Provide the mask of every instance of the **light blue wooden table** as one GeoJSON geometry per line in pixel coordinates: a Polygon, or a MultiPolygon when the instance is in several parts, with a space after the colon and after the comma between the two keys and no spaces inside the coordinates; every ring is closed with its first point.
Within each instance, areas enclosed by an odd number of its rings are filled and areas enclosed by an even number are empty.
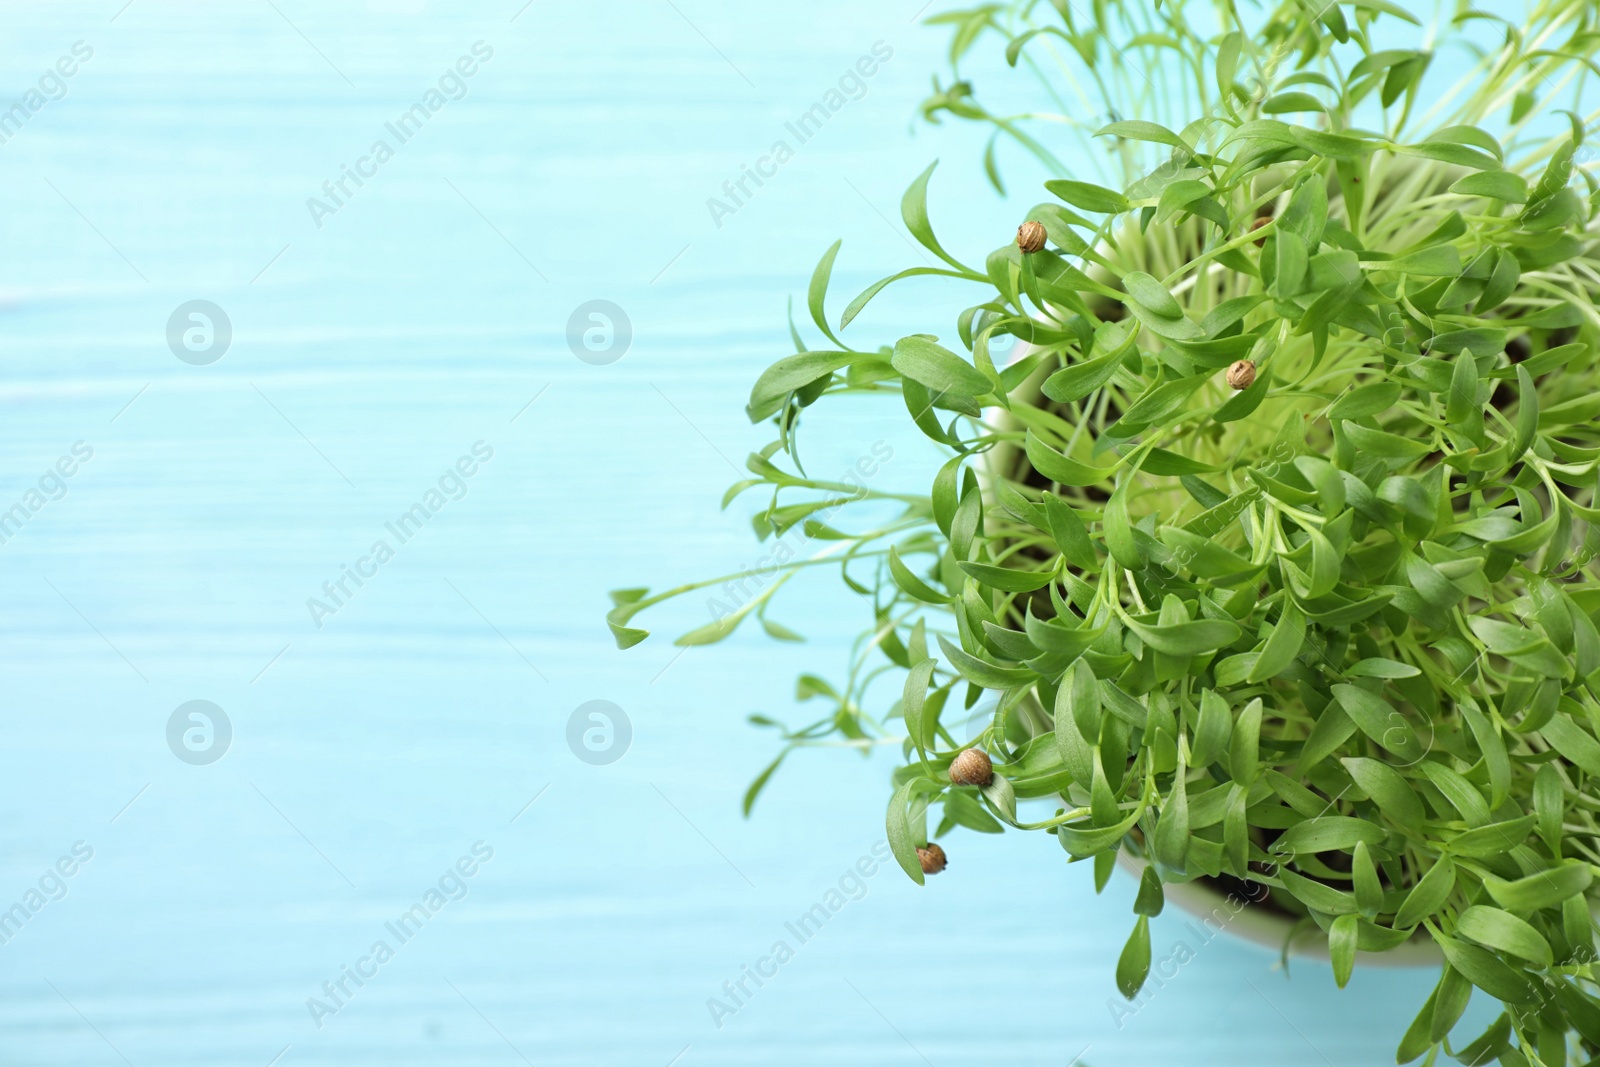
{"type": "MultiPolygon", "coordinates": [[[[834,236],[848,237],[836,277],[848,292],[918,259],[896,221],[899,192],[933,157],[944,157],[932,200],[946,243],[977,255],[1006,238],[1030,200],[985,193],[973,131],[917,126],[913,113],[944,44],[912,21],[917,1],[781,6],[674,0],[506,3],[96,2],[9,4],[0,14],[6,101],[42,89],[0,148],[7,199],[0,255],[0,511],[22,503],[0,547],[5,742],[0,748],[0,909],[22,904],[0,949],[0,1062],[9,1065],[915,1064],[1176,1062],[1381,1064],[1427,992],[1426,974],[1364,971],[1341,995],[1324,965],[1297,964],[1288,980],[1268,953],[1220,939],[1201,948],[1176,914],[1153,924],[1158,959],[1184,940],[1198,951],[1136,1014],[1114,1009],[1113,962],[1130,927],[1131,884],[1119,877],[1101,898],[1049,837],[956,838],[949,871],[922,890],[876,863],[889,761],[809,753],[784,769],[747,822],[737,801],[773,749],[743,718],[755,710],[794,720],[793,675],[839,664],[862,613],[827,580],[796,586],[775,616],[812,639],[798,648],[747,635],[678,657],[668,634],[705,620],[698,602],[658,619],[661,635],[627,654],[615,652],[601,619],[609,587],[672,584],[757,560],[744,512],[716,507],[746,453],[766,439],[740,412],[749,381],[787,346],[783,308],[834,236]],[[863,89],[729,214],[707,206],[877,42],[890,51],[863,89]],[[589,300],[613,300],[631,321],[631,346],[613,363],[580,361],[567,346],[568,317],[589,300]],[[622,760],[594,766],[568,750],[568,717],[589,700],[614,701],[632,723],[622,760]],[[197,699],[223,709],[232,731],[225,756],[209,764],[182,761],[167,742],[174,709],[197,699]],[[181,360],[168,345],[168,318],[192,300],[214,302],[232,327],[225,353],[201,329],[181,360]],[[861,861],[842,906],[803,942],[788,929],[861,861]],[[707,1002],[743,979],[735,1013],[713,1012],[707,1002]],[[433,489],[440,507],[390,532],[433,489]]],[[[814,427],[812,463],[840,468],[881,439],[894,449],[883,484],[926,486],[937,458],[880,408],[844,406],[814,427]]],[[[906,286],[863,316],[863,338],[923,330],[936,287],[906,286]]]]}

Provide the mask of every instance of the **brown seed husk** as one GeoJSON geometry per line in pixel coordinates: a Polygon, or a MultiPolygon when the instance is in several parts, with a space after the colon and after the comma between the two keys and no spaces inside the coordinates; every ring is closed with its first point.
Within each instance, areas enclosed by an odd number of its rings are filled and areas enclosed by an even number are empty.
{"type": "Polygon", "coordinates": [[[1017,233],[1016,242],[1019,249],[1025,253],[1034,253],[1043,249],[1048,236],[1045,227],[1039,222],[1030,220],[1020,226],[1017,233]]]}
{"type": "Polygon", "coordinates": [[[956,785],[968,785],[987,786],[993,782],[992,763],[986,752],[979,748],[970,748],[958,754],[952,762],[949,769],[950,780],[956,785]]]}

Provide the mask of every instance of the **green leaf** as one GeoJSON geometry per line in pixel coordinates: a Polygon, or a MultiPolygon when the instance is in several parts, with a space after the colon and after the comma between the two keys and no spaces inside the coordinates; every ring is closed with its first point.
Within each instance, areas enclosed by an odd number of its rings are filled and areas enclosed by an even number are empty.
{"type": "Polygon", "coordinates": [[[1248,417],[1258,408],[1271,389],[1273,376],[1271,370],[1263,370],[1249,387],[1238,392],[1220,405],[1212,417],[1216,423],[1229,423],[1248,417]]]}
{"type": "Polygon", "coordinates": [[[1506,461],[1511,464],[1521,459],[1536,438],[1540,413],[1540,402],[1533,380],[1525,365],[1519,364],[1516,368],[1519,400],[1515,439],[1506,461]]]}
{"type": "Polygon", "coordinates": [[[1070,404],[1086,396],[1105,385],[1112,377],[1121,364],[1124,352],[1114,351],[1087,361],[1073,364],[1054,373],[1042,383],[1041,390],[1046,396],[1062,404],[1070,404]]]}
{"type": "Polygon", "coordinates": [[[760,620],[763,629],[769,636],[777,640],[796,642],[803,642],[805,638],[795,631],[775,621],[762,616],[760,620]]]}
{"type": "Polygon", "coordinates": [[[1579,861],[1571,861],[1508,883],[1493,875],[1485,875],[1484,883],[1490,894],[1501,906],[1511,911],[1528,913],[1555,906],[1568,899],[1582,894],[1591,884],[1593,872],[1589,864],[1579,861]]]}
{"type": "Polygon", "coordinates": [[[1458,708],[1466,721],[1480,752],[1490,779],[1492,794],[1490,806],[1497,809],[1505,800],[1510,790],[1512,772],[1509,756],[1504,741],[1485,715],[1474,704],[1470,699],[1458,700],[1458,708]]]}
{"type": "Polygon", "coordinates": [[[945,463],[935,477],[931,491],[930,501],[935,521],[942,533],[948,537],[951,532],[952,521],[960,501],[959,479],[961,467],[967,456],[957,455],[945,463]]]}
{"type": "Polygon", "coordinates": [[[1156,651],[1176,656],[1193,656],[1216,650],[1230,644],[1241,636],[1242,632],[1236,624],[1225,620],[1205,619],[1166,625],[1151,625],[1128,619],[1125,625],[1156,651]]]}
{"type": "Polygon", "coordinates": [[[1450,964],[1475,985],[1491,995],[1509,1004],[1524,1004],[1532,1002],[1535,995],[1526,978],[1487,950],[1435,933],[1435,940],[1440,946],[1450,964]]]}
{"type": "Polygon", "coordinates": [[[1125,945],[1116,966],[1116,981],[1119,989],[1125,997],[1131,1000],[1138,994],[1148,975],[1151,958],[1148,923],[1148,917],[1141,915],[1137,920],[1133,931],[1125,945]]]}
{"type": "Polygon", "coordinates": [[[1444,797],[1460,814],[1469,827],[1478,828],[1487,825],[1491,818],[1491,813],[1479,788],[1462,775],[1438,761],[1428,760],[1417,765],[1417,769],[1435,786],[1444,797]]]}
{"type": "Polygon", "coordinates": [[[1565,810],[1565,799],[1561,772],[1547,762],[1536,771],[1533,792],[1533,799],[1540,834],[1554,855],[1561,855],[1562,821],[1565,810]]]}
{"type": "Polygon", "coordinates": [[[1088,664],[1080,660],[1071,666],[1062,681],[1062,688],[1068,700],[1073,720],[1080,734],[1086,738],[1099,738],[1102,731],[1102,705],[1099,686],[1093,671],[1088,664]]]}
{"type": "MultiPolygon", "coordinates": [[[[1447,964],[1442,968],[1440,981],[1435,989],[1435,1006],[1430,1033],[1435,1041],[1443,1040],[1459,1020],[1470,1000],[1472,989],[1471,983],[1458,971],[1447,964]]],[[[1475,1062],[1469,1059],[1464,1062],[1475,1062]]]]}
{"type": "Polygon", "coordinates": [[[825,312],[825,299],[834,262],[842,246],[842,240],[836,240],[824,254],[814,271],[808,290],[808,308],[814,322],[826,337],[841,349],[847,347],[834,334],[828,323],[825,312]]]}
{"type": "Polygon", "coordinates": [[[1493,156],[1461,144],[1437,143],[1425,143],[1413,145],[1400,145],[1395,148],[1399,153],[1480,170],[1497,170],[1502,164],[1493,156]]]}
{"type": "Polygon", "coordinates": [[[1231,96],[1243,43],[1243,35],[1237,30],[1224,35],[1218,47],[1215,68],[1215,78],[1219,93],[1226,103],[1231,96]]]}
{"type": "MultiPolygon", "coordinates": [[[[982,525],[983,513],[983,501],[981,492],[974,477],[969,477],[969,485],[963,489],[962,497],[951,520],[950,551],[956,559],[967,559],[971,554],[972,546],[982,525]]],[[[943,578],[946,587],[954,591],[953,584],[948,578],[943,578]]]]}
{"type": "Polygon", "coordinates": [[[1600,1005],[1594,996],[1588,993],[1569,980],[1556,979],[1552,983],[1555,989],[1557,1001],[1572,1028],[1576,1029],[1591,1046],[1600,1042],[1600,1005]]]}
{"type": "MultiPolygon", "coordinates": [[[[1497,249],[1495,264],[1490,278],[1484,290],[1475,303],[1475,309],[1480,313],[1497,307],[1513,294],[1520,280],[1521,269],[1515,256],[1504,249],[1497,249]]],[[[1534,372],[1531,360],[1525,365],[1530,373],[1534,372]]]]}
{"type": "Polygon", "coordinates": [[[1030,592],[1049,585],[1053,577],[1053,571],[1039,572],[1025,571],[959,560],[958,566],[966,573],[987,587],[1005,592],[1030,592]]]}
{"type": "Polygon", "coordinates": [[[1446,842],[1445,847],[1453,854],[1477,857],[1496,856],[1510,851],[1520,845],[1535,824],[1536,818],[1531,815],[1490,824],[1466,831],[1446,842]]]}
{"type": "Polygon", "coordinates": [[[1224,756],[1229,744],[1233,722],[1227,702],[1216,691],[1207,689],[1201,695],[1198,719],[1191,748],[1191,761],[1195,767],[1207,767],[1224,756]]]}
{"type": "Polygon", "coordinates": [[[1155,829],[1152,852],[1157,861],[1170,870],[1181,873],[1185,871],[1189,835],[1188,806],[1187,793],[1184,781],[1186,768],[1180,752],[1173,785],[1168,798],[1161,811],[1155,829]]]}
{"type": "Polygon", "coordinates": [[[625,626],[626,616],[619,622],[613,618],[619,611],[623,611],[625,606],[620,606],[607,615],[607,625],[619,650],[625,650],[634,646],[649,637],[649,630],[625,626]]]}
{"type": "Polygon", "coordinates": [[[1110,553],[1123,567],[1134,568],[1141,566],[1143,558],[1132,535],[1132,528],[1128,513],[1126,496],[1128,483],[1125,479],[1113,492],[1104,509],[1103,516],[1104,539],[1110,553]]]}
{"type": "Polygon", "coordinates": [[[1558,713],[1539,730],[1553,748],[1564,758],[1580,767],[1586,773],[1593,776],[1600,776],[1600,743],[1563,713],[1558,713]]]}
{"type": "Polygon", "coordinates": [[[1451,185],[1449,191],[1461,195],[1486,197],[1516,204],[1525,203],[1528,197],[1526,181],[1514,172],[1502,170],[1485,170],[1465,176],[1451,185]]]}
{"type": "Polygon", "coordinates": [[[1304,617],[1300,610],[1293,602],[1286,599],[1282,613],[1272,633],[1263,644],[1259,657],[1247,676],[1247,681],[1253,684],[1262,682],[1274,677],[1289,667],[1300,651],[1305,640],[1306,632],[1304,617]]]}
{"type": "Polygon", "coordinates": [[[1067,457],[1044,443],[1029,428],[1025,440],[1025,452],[1032,467],[1050,481],[1066,486],[1079,487],[1096,485],[1106,480],[1113,472],[1115,468],[1096,468],[1067,457]]]}
{"type": "Polygon", "coordinates": [[[1455,886],[1455,869],[1453,861],[1446,857],[1441,857],[1412,888],[1396,913],[1394,924],[1397,928],[1410,928],[1436,913],[1444,906],[1455,886]]]}
{"type": "Polygon", "coordinates": [[[1387,679],[1396,679],[1418,677],[1421,672],[1416,667],[1390,659],[1374,657],[1361,660],[1347,669],[1344,674],[1349,677],[1363,677],[1387,679]]]}
{"type": "Polygon", "coordinates": [[[1370,846],[1382,845],[1388,835],[1382,828],[1364,819],[1330,815],[1307,820],[1287,829],[1272,846],[1274,852],[1292,855],[1330,851],[1345,851],[1351,849],[1359,842],[1364,842],[1370,846]]]}
{"type": "Polygon", "coordinates": [[[940,635],[939,642],[949,663],[967,680],[985,689],[1004,690],[1028,685],[1037,680],[1038,676],[1034,671],[997,666],[970,654],[940,635]]]}
{"type": "Polygon", "coordinates": [[[995,775],[989,784],[981,787],[982,794],[995,810],[1011,825],[1016,825],[1016,795],[1012,783],[1002,775],[995,775]]]}
{"type": "Polygon", "coordinates": [[[1297,126],[1291,128],[1294,143],[1305,150],[1330,159],[1341,160],[1355,159],[1373,152],[1378,146],[1377,142],[1369,139],[1346,134],[1325,132],[1297,126]]]}
{"type": "Polygon", "coordinates": [[[1284,299],[1298,294],[1301,290],[1308,263],[1308,252],[1304,239],[1298,234],[1282,229],[1276,236],[1275,242],[1276,260],[1276,270],[1273,288],[1274,295],[1284,299]]]}
{"type": "Polygon", "coordinates": [[[996,387],[985,375],[960,357],[924,336],[914,335],[897,340],[890,363],[896,370],[936,393],[952,393],[965,396],[976,397],[993,391],[996,387]]]}
{"type": "Polygon", "coordinates": [[[1384,814],[1403,827],[1420,832],[1425,815],[1425,809],[1411,786],[1396,770],[1380,761],[1363,757],[1345,757],[1340,760],[1360,790],[1368,796],[1384,814]]]}
{"type": "Polygon", "coordinates": [[[1381,459],[1407,463],[1417,460],[1433,451],[1434,447],[1431,442],[1402,437],[1383,431],[1370,429],[1351,422],[1344,422],[1344,431],[1359,451],[1381,459]]]}
{"type": "Polygon", "coordinates": [[[928,730],[923,720],[927,691],[937,660],[927,657],[914,664],[907,674],[902,693],[901,712],[909,735],[919,749],[924,749],[932,743],[932,731],[928,730]]]}
{"type": "Polygon", "coordinates": [[[1335,698],[1346,713],[1370,739],[1409,763],[1422,759],[1424,750],[1411,725],[1396,709],[1381,697],[1357,686],[1337,684],[1331,687],[1335,698]]]}
{"type": "Polygon", "coordinates": [[[1265,114],[1275,114],[1305,112],[1327,112],[1327,106],[1309,93],[1295,91],[1276,94],[1266,99],[1261,105],[1261,111],[1265,114]]]}
{"type": "Polygon", "coordinates": [[[1066,561],[1082,570],[1092,570],[1098,567],[1099,559],[1091,542],[1085,525],[1075,509],[1053,493],[1043,494],[1042,502],[1049,531],[1066,561]]]}
{"type": "Polygon", "coordinates": [[[734,632],[748,612],[748,607],[701,626],[679,636],[674,642],[675,646],[686,647],[708,645],[721,641],[734,632]]]}
{"type": "Polygon", "coordinates": [[[1594,960],[1594,922],[1587,898],[1572,897],[1562,903],[1562,930],[1572,950],[1572,957],[1586,962],[1594,960]]]}
{"type": "Polygon", "coordinates": [[[1481,409],[1477,396],[1479,381],[1475,362],[1468,353],[1462,352],[1454,361],[1450,386],[1447,394],[1446,421],[1453,426],[1460,426],[1472,415],[1477,414],[1481,420],[1481,409]]]}
{"type": "Polygon", "coordinates": [[[1330,926],[1328,936],[1330,958],[1337,986],[1342,989],[1347,985],[1355,962],[1359,917],[1353,913],[1337,917],[1330,926]]]}
{"type": "Polygon", "coordinates": [[[1513,1051],[1509,1043],[1511,1032],[1510,1013],[1502,1012],[1479,1037],[1456,1050],[1455,1054],[1459,1062],[1479,1067],[1493,1062],[1498,1058],[1501,1063],[1507,1062],[1506,1053],[1513,1051]]]}
{"type": "Polygon", "coordinates": [[[1401,397],[1402,387],[1396,383],[1378,382],[1357,387],[1340,397],[1328,411],[1329,419],[1357,419],[1377,414],[1390,408],[1401,397]]]}
{"type": "Polygon", "coordinates": [[[1070,180],[1053,180],[1045,182],[1045,188],[1060,199],[1084,210],[1104,214],[1119,214],[1128,210],[1130,206],[1128,199],[1121,194],[1095,184],[1070,180]]]}
{"type": "MultiPolygon", "coordinates": [[[[1411,1062],[1426,1053],[1436,1043],[1430,1034],[1436,1005],[1437,990],[1430,993],[1422,1008],[1408,1028],[1396,1052],[1396,1062],[1402,1064],[1411,1062]]],[[[1472,1060],[1475,1065],[1482,1061],[1472,1060]]]]}
{"type": "Polygon", "coordinates": [[[802,674],[797,679],[794,697],[795,701],[805,701],[821,696],[837,701],[842,699],[835,689],[825,680],[812,674],[802,674]]]}
{"type": "Polygon", "coordinates": [[[1383,910],[1384,890],[1369,848],[1364,842],[1358,842],[1352,854],[1352,878],[1353,888],[1361,914],[1370,920],[1375,920],[1383,910]]]}
{"type": "MultiPolygon", "coordinates": [[[[1072,690],[1073,671],[1088,669],[1079,662],[1074,664],[1058,689],[1053,710],[1054,734],[1058,751],[1073,781],[1086,787],[1091,783],[1094,775],[1095,758],[1092,746],[1078,726],[1073,707],[1072,690]]],[[[1099,737],[1098,723],[1092,735],[1099,737]]],[[[1092,672],[1089,676],[1089,685],[1094,685],[1092,672]]]]}
{"type": "Polygon", "coordinates": [[[1353,82],[1368,75],[1382,72],[1397,64],[1417,58],[1424,54],[1412,50],[1402,49],[1392,49],[1369,53],[1361,58],[1351,69],[1348,78],[1353,82]]]}
{"type": "Polygon", "coordinates": [[[880,358],[871,354],[823,351],[819,352],[803,352],[778,360],[762,373],[752,388],[747,408],[751,422],[759,422],[775,413],[790,393],[812,384],[851,364],[880,358]]]}
{"type": "Polygon", "coordinates": [[[889,546],[888,559],[892,579],[900,590],[915,599],[929,604],[944,605],[952,602],[952,598],[937,592],[912,573],[901,559],[895,546],[889,546]]]}
{"type": "Polygon", "coordinates": [[[1000,834],[1004,832],[1005,826],[996,819],[974,798],[958,789],[945,793],[943,799],[944,816],[951,823],[982,833],[1000,834]]]}
{"type": "Polygon", "coordinates": [[[919,243],[956,269],[971,274],[975,273],[947,253],[942,247],[933,232],[926,205],[927,185],[937,164],[935,160],[908,188],[902,199],[901,208],[902,218],[908,230],[919,243]]]}
{"type": "Polygon", "coordinates": [[[1230,743],[1229,768],[1231,776],[1236,783],[1247,788],[1253,784],[1258,772],[1259,748],[1259,735],[1263,711],[1263,702],[1259,697],[1250,701],[1240,713],[1233,727],[1230,743]]]}
{"type": "Polygon", "coordinates": [[[1060,621],[1042,621],[1032,614],[1031,605],[1024,619],[1026,636],[1034,645],[1048,653],[1058,653],[1069,661],[1076,658],[1097,641],[1104,632],[1105,626],[1069,626],[1060,621]]]}
{"type": "Polygon", "coordinates": [[[1437,245],[1401,257],[1376,263],[1373,269],[1405,273],[1421,277],[1454,277],[1461,273],[1462,267],[1458,250],[1452,245],[1437,245]]]}
{"type": "Polygon", "coordinates": [[[748,818],[760,793],[791,750],[785,749],[755,778],[747,789],[743,797],[741,807],[742,815],[748,818]]]}
{"type": "Polygon", "coordinates": [[[1141,271],[1131,271],[1123,277],[1123,283],[1130,298],[1151,313],[1163,318],[1174,319],[1182,317],[1183,313],[1181,307],[1166,288],[1159,281],[1149,274],[1141,271]]]}
{"type": "Polygon", "coordinates": [[[1477,148],[1503,161],[1504,148],[1495,137],[1479,127],[1470,125],[1453,125],[1436,130],[1425,139],[1428,143],[1446,143],[1463,144],[1477,148]]]}
{"type": "Polygon", "coordinates": [[[1097,855],[1117,845],[1129,832],[1145,811],[1141,803],[1123,822],[1111,827],[1099,827],[1084,829],[1065,825],[1057,827],[1057,836],[1064,850],[1076,859],[1097,855]]]}
{"type": "Polygon", "coordinates": [[[1135,914],[1148,917],[1160,916],[1164,906],[1164,893],[1160,877],[1153,866],[1146,866],[1142,874],[1133,909],[1135,914]]]}
{"type": "Polygon", "coordinates": [[[938,790],[937,784],[930,779],[919,777],[908,780],[899,786],[889,803],[886,821],[886,831],[888,843],[896,860],[911,879],[919,885],[925,884],[925,879],[917,853],[917,842],[912,833],[909,812],[910,806],[916,794],[938,790]]]}
{"type": "Polygon", "coordinates": [[[1358,914],[1358,909],[1352,894],[1337,890],[1287,869],[1281,869],[1278,876],[1284,887],[1297,899],[1311,909],[1331,915],[1358,914]]]}
{"type": "Polygon", "coordinates": [[[1159,199],[1156,220],[1157,224],[1165,223],[1174,215],[1186,209],[1192,213],[1205,210],[1204,205],[1195,205],[1196,201],[1216,203],[1208,199],[1213,191],[1210,186],[1196,179],[1181,179],[1166,186],[1159,199]]]}
{"type": "Polygon", "coordinates": [[[1190,152],[1194,149],[1170,130],[1156,123],[1138,120],[1127,120],[1112,123],[1096,131],[1094,136],[1113,136],[1133,140],[1161,143],[1190,152]]]}
{"type": "Polygon", "coordinates": [[[1228,791],[1230,795],[1224,817],[1224,850],[1228,866],[1228,872],[1241,877],[1248,871],[1249,849],[1250,845],[1247,808],[1248,788],[1236,784],[1228,791]]]}
{"type": "Polygon", "coordinates": [[[1357,728],[1354,722],[1341,709],[1338,704],[1330,702],[1320,713],[1311,732],[1302,745],[1297,766],[1302,775],[1329,755],[1344,747],[1357,728]]]}
{"type": "Polygon", "coordinates": [[[1311,567],[1303,593],[1309,600],[1315,600],[1331,593],[1337,584],[1340,576],[1340,556],[1320,530],[1309,526],[1305,530],[1311,548],[1311,567]]]}
{"type": "Polygon", "coordinates": [[[1094,883],[1096,895],[1102,893],[1116,867],[1117,852],[1113,851],[1104,851],[1094,856],[1094,883]]]}
{"type": "Polygon", "coordinates": [[[1114,428],[1131,434],[1136,431],[1127,427],[1141,427],[1165,419],[1180,408],[1204,383],[1204,377],[1197,375],[1190,378],[1173,380],[1154,386],[1131,404],[1123,413],[1114,428]]]}
{"type": "Polygon", "coordinates": [[[1547,967],[1553,964],[1553,956],[1548,943],[1530,923],[1500,909],[1482,905],[1468,907],[1457,919],[1456,933],[1488,947],[1528,961],[1539,967],[1547,967]]]}

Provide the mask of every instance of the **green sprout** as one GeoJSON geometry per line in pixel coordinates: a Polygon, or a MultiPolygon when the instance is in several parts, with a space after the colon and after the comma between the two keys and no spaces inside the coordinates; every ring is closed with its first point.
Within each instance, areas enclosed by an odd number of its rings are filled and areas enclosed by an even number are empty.
{"type": "MultiPolygon", "coordinates": [[[[940,264],[901,271],[855,296],[834,328],[824,310],[838,243],[813,274],[807,308],[828,346],[780,358],[754,383],[747,414],[778,433],[728,495],[769,487],[762,536],[801,529],[829,550],[784,564],[745,604],[679,642],[717,641],[753,613],[778,637],[794,636],[765,617],[773,596],[794,573],[832,563],[873,612],[840,685],[805,674],[797,695],[830,707],[816,723],[783,731],[783,749],[746,794],[745,808],[795,748],[900,746],[886,828],[899,865],[922,884],[931,834],[1045,830],[1104,887],[1119,853],[1144,861],[1133,934],[1115,970],[1123,994],[1137,995],[1149,970],[1148,917],[1161,910],[1163,884],[1235,878],[1264,888],[1273,907],[1323,935],[1340,986],[1361,953],[1436,944],[1443,974],[1400,1044],[1398,1058],[1559,1065],[1600,1055],[1592,896],[1600,866],[1600,367],[1593,348],[1600,335],[1600,188],[1586,165],[1584,99],[1600,38],[1595,5],[1579,0],[1535,0],[1511,20],[1459,4],[1427,26],[1388,0],[1292,1],[1243,15],[1233,3],[1026,2],[945,13],[956,80],[936,85],[923,113],[992,127],[983,169],[1002,192],[1000,154],[1019,149],[1056,174],[1016,238],[973,267],[939,243],[925,205],[931,166],[904,195],[905,226],[940,264]],[[867,394],[898,400],[911,423],[949,455],[922,496],[812,479],[800,465],[796,435],[805,410],[832,397],[867,394]],[[932,275],[977,291],[949,309],[954,329],[869,348],[845,342],[846,327],[884,287],[932,275]],[[997,41],[1042,107],[1015,115],[989,112],[958,65],[985,41],[997,41]],[[1485,1034],[1451,1043],[1474,986],[1505,1005],[1485,1034]],[[1452,85],[1429,76],[1446,52],[1468,72],[1452,85]],[[1052,817],[1026,822],[1018,798],[1060,803],[1052,817]],[[1000,367],[989,346],[1015,338],[1023,355],[1000,367]],[[961,725],[985,697],[994,705],[972,737],[961,725]]],[[[609,621],[622,648],[644,639],[636,613],[718,579],[663,592],[619,591],[609,621]]]]}

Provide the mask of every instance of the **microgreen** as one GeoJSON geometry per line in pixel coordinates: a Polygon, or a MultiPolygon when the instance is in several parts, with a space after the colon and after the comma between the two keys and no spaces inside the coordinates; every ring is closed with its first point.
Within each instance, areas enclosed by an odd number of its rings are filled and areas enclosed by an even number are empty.
{"type": "MultiPolygon", "coordinates": [[[[1230,875],[1268,888],[1277,906],[1324,930],[1339,985],[1349,980],[1357,955],[1430,939],[1445,960],[1441,980],[1399,1046],[1401,1063],[1445,1049],[1463,1062],[1559,1064],[1600,1052],[1591,892],[1600,863],[1600,428],[1600,255],[1595,246],[1600,189],[1586,166],[1584,92],[1600,41],[1591,4],[1535,0],[1512,20],[1462,6],[1424,32],[1404,7],[1382,0],[1286,4],[1244,16],[1222,1],[1191,21],[1183,3],[1100,3],[988,5],[930,19],[953,30],[952,63],[993,39],[1041,98],[1026,115],[991,113],[967,80],[938,85],[923,112],[993,127],[983,167],[999,189],[1001,149],[1019,148],[1056,173],[1026,232],[972,267],[939,243],[926,204],[932,167],[910,186],[901,209],[907,229],[942,265],[905,269],[857,295],[832,327],[824,306],[839,245],[826,252],[809,286],[808,312],[832,347],[783,357],[756,380],[747,413],[778,431],[733,492],[770,488],[763,533],[801,522],[873,612],[841,686],[807,674],[797,695],[829,706],[817,723],[783,732],[784,752],[751,786],[746,811],[786,753],[810,745],[900,746],[886,828],[896,858],[920,884],[929,832],[1035,830],[1053,834],[1072,860],[1093,859],[1098,890],[1120,850],[1149,861],[1114,979],[1128,997],[1142,988],[1162,885],[1230,875]],[[862,490],[840,507],[837,486],[799,472],[796,433],[805,410],[844,394],[884,396],[949,455],[922,497],[862,490]],[[943,329],[870,348],[844,343],[846,328],[884,287],[933,275],[971,286],[943,329]],[[1473,986],[1504,1003],[1505,1013],[1480,1037],[1452,1035],[1473,986]],[[952,784],[951,760],[976,745],[993,760],[988,784],[952,784]],[[857,500],[900,505],[899,516],[848,531],[857,500]],[[1040,797],[1065,802],[1053,816],[1028,822],[1017,803],[1040,797]],[[989,349],[999,337],[1023,340],[1025,355],[1001,367],[989,349]],[[1444,54],[1470,68],[1454,86],[1438,80],[1444,54]],[[829,509],[824,524],[798,500],[829,509]]],[[[701,583],[654,596],[637,589],[614,594],[611,627],[623,648],[645,638],[632,617],[701,583]]],[[[765,612],[779,580],[731,616],[686,638],[702,644],[765,612]]]]}

